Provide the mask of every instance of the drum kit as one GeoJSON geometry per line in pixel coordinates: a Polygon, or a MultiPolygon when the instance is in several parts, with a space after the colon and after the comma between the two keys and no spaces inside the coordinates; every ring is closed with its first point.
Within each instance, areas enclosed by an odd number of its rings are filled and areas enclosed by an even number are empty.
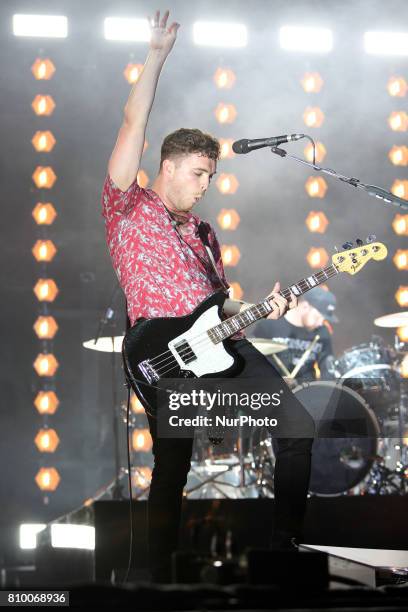
{"type": "MultiPolygon", "coordinates": [[[[387,346],[379,336],[373,336],[368,343],[352,347],[334,360],[331,370],[332,380],[318,380],[301,384],[292,381],[293,392],[315,420],[317,435],[313,445],[310,495],[327,496],[373,494],[404,494],[408,492],[408,395],[404,378],[400,375],[402,361],[407,352],[396,334],[394,347],[387,346]]],[[[185,490],[186,497],[191,499],[216,498],[238,499],[264,497],[273,497],[273,478],[275,457],[272,438],[265,428],[255,428],[248,439],[238,430],[234,439],[228,439],[217,445],[210,444],[205,430],[198,429],[195,437],[191,469],[185,490]]],[[[284,364],[275,356],[287,348],[285,342],[259,338],[248,338],[256,348],[279,364],[284,364]]],[[[120,352],[122,336],[101,338],[83,343],[86,348],[108,352],[120,352]]],[[[373,322],[377,327],[396,328],[408,325],[408,312],[384,315],[373,322]]],[[[136,492],[136,497],[140,499],[147,496],[149,486],[147,481],[141,490],[136,492]]],[[[286,369],[281,373],[286,377],[288,373],[286,369]]],[[[128,471],[121,467],[121,475],[128,471]]]]}

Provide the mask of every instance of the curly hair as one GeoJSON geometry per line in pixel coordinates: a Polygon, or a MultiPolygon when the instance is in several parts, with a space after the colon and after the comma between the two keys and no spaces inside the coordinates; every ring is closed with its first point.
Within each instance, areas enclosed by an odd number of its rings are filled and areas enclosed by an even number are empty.
{"type": "Polygon", "coordinates": [[[218,161],[220,154],[220,144],[217,139],[207,133],[205,133],[198,129],[191,129],[181,128],[167,135],[162,143],[161,152],[160,169],[164,160],[195,153],[199,153],[211,159],[218,161]]]}

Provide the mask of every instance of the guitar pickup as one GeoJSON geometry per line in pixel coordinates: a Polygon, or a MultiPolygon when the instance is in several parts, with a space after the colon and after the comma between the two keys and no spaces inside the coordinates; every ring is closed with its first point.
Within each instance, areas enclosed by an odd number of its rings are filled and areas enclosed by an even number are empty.
{"type": "Polygon", "coordinates": [[[174,344],[174,348],[183,362],[186,365],[197,359],[196,355],[189,344],[186,339],[174,344]]]}

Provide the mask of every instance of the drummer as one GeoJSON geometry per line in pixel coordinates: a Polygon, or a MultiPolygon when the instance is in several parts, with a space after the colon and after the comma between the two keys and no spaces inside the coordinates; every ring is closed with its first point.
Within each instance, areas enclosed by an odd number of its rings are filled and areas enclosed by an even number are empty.
{"type": "Polygon", "coordinates": [[[333,330],[332,324],[338,322],[335,312],[336,304],[336,297],[329,291],[318,287],[313,289],[300,299],[297,307],[289,311],[279,320],[262,319],[254,328],[253,335],[260,338],[267,338],[287,345],[287,349],[269,358],[274,364],[286,368],[285,375],[293,372],[308,349],[309,351],[303,364],[296,375],[296,381],[301,382],[315,380],[316,378],[327,379],[333,378],[333,351],[331,337],[333,330]]]}

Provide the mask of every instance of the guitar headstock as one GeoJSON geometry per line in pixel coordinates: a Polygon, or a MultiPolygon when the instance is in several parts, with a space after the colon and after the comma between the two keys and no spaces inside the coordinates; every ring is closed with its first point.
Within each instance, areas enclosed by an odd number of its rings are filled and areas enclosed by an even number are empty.
{"type": "Polygon", "coordinates": [[[345,250],[332,256],[332,262],[339,271],[348,273],[353,275],[360,271],[365,264],[371,259],[378,260],[376,261],[383,260],[387,255],[387,249],[385,245],[379,242],[371,242],[363,245],[360,239],[356,240],[357,246],[353,247],[353,243],[347,242],[343,247],[345,250]]]}

